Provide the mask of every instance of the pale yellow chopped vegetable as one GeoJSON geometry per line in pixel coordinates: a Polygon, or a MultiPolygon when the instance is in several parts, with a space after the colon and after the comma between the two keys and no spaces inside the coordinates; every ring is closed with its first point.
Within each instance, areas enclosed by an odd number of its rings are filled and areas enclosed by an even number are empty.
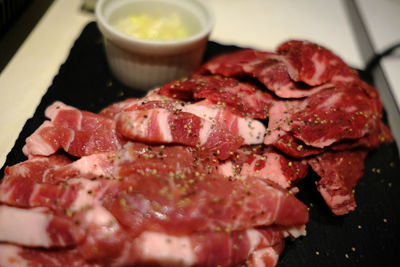
{"type": "Polygon", "coordinates": [[[172,14],[158,15],[145,14],[133,15],[122,18],[116,21],[114,25],[116,28],[124,33],[132,36],[138,38],[151,40],[164,41],[168,41],[182,39],[187,37],[192,34],[189,29],[185,25],[180,16],[175,13],[170,13],[172,14]]]}

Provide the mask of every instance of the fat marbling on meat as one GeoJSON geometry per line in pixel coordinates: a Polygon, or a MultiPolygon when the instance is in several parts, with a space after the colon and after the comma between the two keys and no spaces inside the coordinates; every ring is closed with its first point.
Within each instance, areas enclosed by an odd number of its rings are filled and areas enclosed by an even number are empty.
{"type": "Polygon", "coordinates": [[[310,42],[293,40],[282,44],[273,52],[244,49],[212,59],[191,76],[167,84],[150,92],[142,98],[129,98],[106,107],[97,114],[77,109],[57,101],[46,109],[47,119],[27,140],[23,150],[28,160],[6,167],[0,187],[0,266],[42,266],[47,264],[61,266],[165,266],[276,266],[287,236],[294,239],[305,235],[309,216],[307,207],[295,197],[301,187],[296,184],[308,177],[309,166],[321,178],[315,185],[334,215],[343,215],[355,209],[354,189],[363,174],[364,160],[369,150],[392,140],[390,130],[382,121],[382,107],[377,89],[360,80],[355,71],[330,50],[310,42]]]}

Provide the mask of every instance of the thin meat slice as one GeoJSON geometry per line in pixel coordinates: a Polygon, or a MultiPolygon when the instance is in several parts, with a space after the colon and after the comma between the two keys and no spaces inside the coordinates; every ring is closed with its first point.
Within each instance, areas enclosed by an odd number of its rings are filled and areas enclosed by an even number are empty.
{"type": "Polygon", "coordinates": [[[301,101],[277,101],[271,108],[267,134],[264,141],[265,144],[276,144],[281,137],[288,133],[296,139],[301,140],[305,145],[321,149],[341,141],[351,139],[355,140],[374,132],[380,126],[381,112],[381,105],[379,99],[373,97],[362,87],[358,84],[352,84],[349,86],[344,86],[325,89],[320,92],[301,101]]]}
{"type": "Polygon", "coordinates": [[[61,154],[54,154],[47,157],[37,156],[38,157],[33,157],[25,161],[19,163],[12,166],[6,166],[2,183],[10,177],[19,177],[30,180],[35,181],[42,181],[43,177],[48,174],[47,173],[49,169],[57,169],[67,165],[72,161],[65,156],[61,154]]]}
{"type": "MultiPolygon", "coordinates": [[[[17,178],[22,179],[26,179],[27,184],[36,182],[41,183],[48,183],[55,184],[61,181],[65,181],[71,178],[77,178],[75,177],[90,179],[99,176],[107,177],[112,175],[113,163],[114,160],[117,155],[116,152],[105,152],[82,157],[74,161],[72,161],[62,154],[53,154],[48,157],[38,156],[29,159],[20,163],[5,168],[5,175],[1,182],[3,184],[8,182],[8,180],[17,178]]],[[[6,196],[7,191],[3,192],[6,196]]]]}
{"type": "Polygon", "coordinates": [[[275,101],[271,107],[269,118],[268,126],[264,140],[264,144],[273,146],[285,154],[294,157],[304,157],[321,153],[324,150],[320,148],[315,148],[307,145],[302,141],[295,138],[290,131],[290,127],[293,122],[291,116],[300,110],[306,109],[306,105],[305,101],[294,100],[290,101],[275,101]]]}
{"type": "Polygon", "coordinates": [[[93,205],[95,200],[92,195],[94,195],[108,184],[86,179],[79,178],[67,179],[56,184],[40,183],[18,177],[14,177],[2,182],[0,186],[0,202],[10,205],[24,208],[41,207],[45,207],[50,209],[57,214],[65,214],[70,215],[74,212],[78,212],[86,207],[86,205],[93,205]]]}
{"type": "MultiPolygon", "coordinates": [[[[235,53],[220,56],[213,59],[206,63],[202,69],[203,74],[206,70],[207,71],[213,74],[219,74],[229,77],[238,76],[242,76],[250,78],[255,78],[263,84],[264,84],[267,89],[273,92],[278,96],[282,98],[302,98],[313,94],[331,85],[328,84],[316,87],[308,86],[307,84],[297,83],[291,79],[285,58],[278,54],[264,52],[260,52],[255,50],[242,50],[235,53]]],[[[175,84],[174,86],[174,93],[177,94],[175,84]]],[[[182,92],[182,87],[177,87],[180,88],[179,92],[182,92]]]]}
{"type": "Polygon", "coordinates": [[[201,73],[208,71],[214,74],[220,74],[227,77],[252,73],[254,69],[257,65],[262,63],[269,59],[272,56],[277,55],[273,53],[260,51],[252,49],[241,49],[239,51],[227,54],[222,55],[214,58],[204,64],[199,71],[201,73]]]}
{"type": "Polygon", "coordinates": [[[257,65],[249,74],[255,77],[262,83],[266,86],[267,89],[275,93],[278,97],[283,98],[303,98],[309,96],[318,92],[333,85],[329,84],[325,84],[318,86],[313,87],[299,82],[294,82],[289,75],[288,71],[287,66],[281,56],[272,56],[264,62],[257,65]]]}
{"type": "Polygon", "coordinates": [[[223,77],[219,75],[207,75],[205,76],[195,75],[187,79],[174,81],[165,85],[160,89],[159,94],[170,97],[184,100],[201,99],[206,99],[216,104],[222,105],[241,116],[262,119],[266,119],[268,115],[268,108],[273,99],[272,95],[266,92],[262,92],[256,85],[246,82],[241,82],[233,78],[223,77]],[[183,92],[185,92],[185,96],[181,96],[183,92]]]}
{"type": "Polygon", "coordinates": [[[279,136],[280,137],[276,139],[270,143],[266,143],[271,145],[277,149],[284,154],[292,157],[299,158],[303,158],[309,156],[316,155],[321,153],[325,150],[322,148],[318,148],[306,145],[305,143],[300,140],[295,138],[289,133],[283,133],[283,134],[279,136]]]}
{"type": "Polygon", "coordinates": [[[215,125],[243,138],[243,142],[247,145],[262,144],[265,134],[266,130],[264,125],[260,121],[252,119],[248,117],[244,117],[236,115],[229,110],[224,108],[223,105],[216,105],[209,101],[205,100],[191,104],[187,104],[182,107],[182,111],[190,113],[195,115],[215,125]]]}
{"type": "Polygon", "coordinates": [[[47,208],[24,209],[2,205],[0,205],[0,242],[7,242],[32,247],[42,247],[46,248],[53,247],[64,247],[69,246],[75,243],[78,237],[79,231],[73,222],[61,216],[54,215],[47,208]]]}
{"type": "Polygon", "coordinates": [[[367,154],[367,150],[348,150],[346,151],[326,152],[308,160],[308,163],[312,168],[321,178],[321,180],[317,182],[317,188],[320,193],[329,207],[335,215],[344,215],[355,209],[356,205],[354,197],[354,188],[363,175],[364,164],[364,160],[367,154]]]}
{"type": "Polygon", "coordinates": [[[293,187],[295,183],[302,179],[307,175],[308,171],[308,167],[305,161],[289,159],[277,152],[272,149],[266,149],[262,155],[253,154],[253,156],[249,158],[248,162],[243,165],[241,171],[240,175],[247,177],[251,176],[265,181],[273,185],[288,189],[293,187]]]}
{"type": "Polygon", "coordinates": [[[114,151],[115,152],[107,152],[89,155],[90,156],[84,156],[78,159],[71,163],[58,168],[49,168],[46,172],[42,177],[41,181],[45,183],[56,183],[61,181],[65,181],[72,178],[78,178],[91,179],[97,177],[110,177],[112,176],[114,164],[113,163],[118,154],[114,151]]]}
{"type": "Polygon", "coordinates": [[[52,121],[45,121],[31,136],[26,139],[26,143],[23,149],[24,154],[28,156],[39,155],[47,156],[52,154],[62,148],[68,153],[74,156],[82,156],[100,152],[113,151],[120,148],[122,141],[116,134],[114,121],[103,116],[88,112],[78,110],[71,107],[67,106],[60,102],[56,102],[47,108],[45,114],[52,121]]]}
{"type": "MultiPolygon", "coordinates": [[[[145,232],[132,240],[126,239],[117,252],[106,259],[93,257],[88,261],[82,247],[70,249],[37,249],[21,247],[15,245],[5,244],[0,244],[0,266],[65,266],[104,266],[104,264],[115,266],[142,265],[163,265],[167,263],[173,266],[233,266],[244,263],[247,259],[248,264],[254,264],[267,256],[270,263],[277,262],[277,257],[268,257],[272,251],[281,252],[281,250],[276,250],[276,246],[283,247],[283,232],[273,228],[253,229],[229,233],[219,232],[196,233],[186,236],[176,236],[155,232],[145,232]]],[[[266,266],[276,266],[271,264],[266,266]]]]}
{"type": "MultiPolygon", "coordinates": [[[[110,210],[120,223],[134,231],[141,229],[177,234],[185,234],[195,231],[219,231],[217,230],[232,231],[246,229],[250,227],[274,224],[288,226],[304,224],[308,219],[307,208],[291,194],[284,190],[278,190],[257,179],[247,178],[245,182],[238,180],[230,180],[218,175],[206,175],[202,172],[189,173],[185,172],[171,173],[170,176],[158,175],[151,169],[140,175],[128,175],[125,167],[125,177],[129,177],[129,183],[120,183],[118,187],[108,190],[106,195],[112,196],[104,205],[110,210]]],[[[138,170],[132,170],[135,174],[138,170]]]]}
{"type": "Polygon", "coordinates": [[[304,82],[309,85],[314,86],[333,81],[336,83],[344,81],[347,82],[359,80],[358,76],[356,71],[352,69],[340,58],[332,52],[325,48],[317,44],[306,41],[292,40],[282,44],[277,48],[277,52],[282,55],[287,66],[288,72],[292,80],[304,82]]]}
{"type": "Polygon", "coordinates": [[[3,203],[27,208],[36,207],[46,207],[58,215],[70,217],[75,222],[76,218],[83,217],[79,224],[84,229],[90,229],[96,233],[97,226],[89,227],[83,226],[102,223],[103,220],[98,221],[97,213],[104,214],[101,218],[110,218],[107,223],[114,218],[134,235],[146,230],[180,234],[186,234],[195,231],[214,231],[218,229],[229,231],[242,230],[256,226],[277,225],[289,226],[306,224],[308,217],[307,207],[286,191],[276,189],[257,179],[249,178],[245,181],[228,179],[215,173],[210,172],[209,168],[188,151],[171,147],[164,156],[152,148],[141,152],[142,161],[137,160],[139,148],[134,151],[127,146],[127,151],[116,158],[114,178],[98,177],[94,180],[75,178],[56,184],[39,183],[16,177],[7,179],[0,187],[6,194],[1,194],[3,203]],[[167,162],[175,162],[175,167],[167,162]]]}
{"type": "Polygon", "coordinates": [[[243,138],[233,134],[226,130],[190,113],[184,112],[174,112],[164,109],[151,109],[147,110],[139,110],[127,112],[122,112],[118,114],[117,123],[117,130],[125,137],[132,140],[154,143],[164,143],[168,144],[173,143],[182,144],[198,148],[206,153],[214,153],[221,159],[225,159],[229,157],[230,153],[236,151],[243,143],[243,138]]]}
{"type": "Polygon", "coordinates": [[[60,266],[83,267],[99,267],[100,265],[92,263],[87,262],[79,253],[77,249],[38,249],[23,247],[15,245],[1,243],[0,246],[0,266],[15,267],[29,267],[52,266],[60,266]]]}
{"type": "Polygon", "coordinates": [[[306,144],[318,148],[322,148],[344,139],[355,139],[360,138],[372,132],[378,127],[381,116],[381,111],[375,99],[371,99],[362,89],[356,86],[352,87],[337,87],[323,90],[318,94],[311,96],[305,100],[306,107],[302,110],[298,111],[291,116],[291,120],[286,126],[287,130],[290,126],[290,130],[295,138],[302,140],[306,144]]]}
{"type": "Polygon", "coordinates": [[[167,263],[173,266],[235,266],[245,263],[246,259],[250,258],[256,251],[274,246],[282,243],[283,235],[280,231],[273,229],[269,230],[253,229],[231,232],[220,231],[216,232],[204,232],[181,236],[176,236],[164,233],[147,231],[143,233],[130,244],[126,244],[123,249],[124,252],[113,262],[126,265],[144,265],[152,263],[159,265],[164,265],[167,263]]]}
{"type": "Polygon", "coordinates": [[[114,119],[117,114],[132,106],[137,105],[138,105],[144,101],[143,99],[133,98],[127,98],[127,99],[112,104],[106,107],[99,112],[100,113],[98,114],[111,119],[114,119]]]}
{"type": "Polygon", "coordinates": [[[159,90],[158,88],[151,90],[143,97],[141,98],[128,98],[122,101],[117,102],[110,105],[106,107],[99,112],[99,115],[115,120],[118,113],[125,111],[130,111],[138,109],[154,108],[158,107],[159,108],[168,108],[172,110],[177,106],[183,103],[183,102],[177,100],[163,95],[159,94],[159,90]]]}
{"type": "Polygon", "coordinates": [[[361,138],[353,140],[346,140],[333,144],[330,148],[333,150],[347,150],[355,148],[361,147],[369,149],[373,149],[384,143],[388,143],[393,142],[393,137],[390,128],[381,121],[378,121],[378,125],[371,133],[367,134],[361,138]]]}
{"type": "Polygon", "coordinates": [[[105,110],[105,112],[112,113],[116,117],[118,113],[133,111],[145,111],[151,109],[165,109],[171,112],[177,113],[183,111],[195,115],[217,127],[226,129],[228,131],[243,138],[246,145],[262,144],[265,133],[265,126],[257,120],[239,115],[226,108],[224,104],[216,105],[210,101],[206,100],[193,103],[188,103],[176,100],[165,96],[161,96],[160,99],[149,98],[139,99],[132,99],[132,101],[124,101],[120,104],[124,106],[118,112],[116,107],[110,107],[110,111],[105,110]]]}

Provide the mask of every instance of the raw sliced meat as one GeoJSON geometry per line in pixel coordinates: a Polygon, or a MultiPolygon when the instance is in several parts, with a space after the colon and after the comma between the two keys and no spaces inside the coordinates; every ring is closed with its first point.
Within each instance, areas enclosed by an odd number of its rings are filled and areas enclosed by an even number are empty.
{"type": "MultiPolygon", "coordinates": [[[[308,86],[305,84],[297,83],[291,79],[288,70],[288,65],[285,61],[285,58],[280,55],[272,53],[260,53],[255,50],[242,50],[232,54],[219,56],[204,65],[202,72],[208,71],[213,74],[218,74],[230,77],[235,76],[244,76],[248,78],[256,78],[269,90],[273,92],[278,96],[282,98],[302,98],[313,94],[331,85],[328,84],[316,87],[308,86]]],[[[179,90],[181,93],[182,89],[179,90]]]]}
{"type": "Polygon", "coordinates": [[[47,119],[27,140],[23,152],[29,157],[26,161],[6,168],[4,178],[0,184],[0,265],[15,266],[70,265],[80,266],[276,266],[284,247],[284,238],[297,238],[305,234],[305,225],[308,221],[308,208],[295,197],[297,182],[306,177],[309,166],[322,178],[315,185],[333,213],[337,215],[346,214],[355,209],[354,188],[361,177],[367,150],[393,140],[390,130],[382,121],[382,107],[377,90],[363,81],[341,59],[325,48],[305,41],[293,41],[282,44],[275,54],[248,49],[214,58],[192,76],[151,91],[143,98],[130,98],[106,107],[97,115],[56,102],[45,111],[47,119]]]}
{"type": "MultiPolygon", "coordinates": [[[[222,229],[228,227],[232,230],[246,228],[246,225],[268,225],[272,223],[286,225],[297,225],[305,223],[307,213],[296,199],[285,191],[278,190],[256,179],[250,178],[244,182],[240,180],[230,180],[211,172],[197,164],[195,169],[183,166],[174,172],[170,171],[170,165],[162,163],[166,160],[151,156],[153,152],[149,151],[148,159],[141,163],[142,167],[136,167],[129,159],[128,155],[124,156],[125,160],[120,163],[118,177],[128,177],[124,183],[120,182],[120,186],[110,193],[113,197],[107,206],[124,226],[132,225],[135,220],[148,220],[141,216],[132,214],[128,216],[126,206],[141,210],[146,209],[148,214],[159,214],[149,219],[155,230],[162,226],[169,231],[178,231],[209,230],[218,226],[222,229]],[[278,210],[273,203],[279,199],[281,207],[279,211],[286,215],[273,216],[278,210]],[[152,207],[145,204],[155,199],[158,204],[152,207]],[[119,198],[123,198],[126,205],[121,206],[119,198]],[[161,222],[162,218],[169,218],[169,221],[161,222]],[[256,211],[258,204],[262,210],[256,211]],[[129,192],[129,186],[135,190],[129,192]],[[161,195],[159,188],[163,189],[161,195]],[[180,203],[177,208],[175,203],[180,203]],[[292,213],[287,214],[291,209],[292,213]],[[155,168],[150,166],[160,166],[155,168]],[[167,171],[169,175],[164,175],[167,171]],[[273,207],[274,211],[269,209],[273,207]]],[[[195,163],[197,159],[182,151],[174,154],[185,160],[178,160],[189,165],[195,163]]]]}
{"type": "Polygon", "coordinates": [[[262,144],[263,142],[266,131],[265,126],[260,121],[252,119],[248,117],[243,117],[236,115],[229,110],[224,108],[223,105],[215,105],[209,101],[205,100],[195,103],[191,104],[187,104],[182,107],[182,111],[190,113],[195,115],[215,125],[243,138],[243,144],[248,145],[262,144]]]}
{"type": "MultiPolygon", "coordinates": [[[[266,228],[268,229],[254,229],[243,231],[228,233],[222,232],[193,234],[188,236],[175,236],[154,232],[145,232],[135,239],[130,243],[126,243],[116,255],[108,260],[108,264],[113,266],[142,265],[164,265],[167,263],[174,266],[233,266],[244,263],[245,259],[249,258],[249,264],[261,259],[260,254],[272,261],[276,263],[278,257],[282,250],[276,250],[277,247],[283,247],[282,242],[283,235],[282,231],[266,228]],[[271,249],[278,254],[270,257],[271,249]]],[[[53,249],[38,249],[26,248],[13,245],[0,244],[0,262],[1,266],[39,266],[43,265],[56,266],[105,266],[102,264],[89,263],[84,257],[78,249],[65,249],[61,250],[53,249]]],[[[93,262],[100,262],[98,259],[93,262]]]]}
{"type": "Polygon", "coordinates": [[[160,96],[158,100],[154,97],[142,99],[132,99],[123,101],[120,105],[117,103],[103,110],[104,113],[112,114],[115,119],[119,113],[133,111],[144,111],[154,109],[165,109],[176,114],[179,112],[186,112],[201,118],[217,127],[226,129],[232,133],[241,137],[244,139],[244,144],[262,144],[265,133],[265,126],[257,120],[247,117],[240,116],[228,109],[223,104],[217,105],[207,100],[191,103],[187,103],[164,96],[160,96]]]}
{"type": "Polygon", "coordinates": [[[255,177],[273,185],[288,189],[293,187],[296,182],[302,179],[307,175],[308,169],[307,163],[305,161],[297,160],[292,160],[285,157],[281,154],[271,149],[266,149],[262,155],[253,154],[253,156],[242,166],[241,175],[247,177],[255,177]]]}
{"type": "Polygon", "coordinates": [[[288,72],[292,80],[304,82],[309,85],[314,86],[329,82],[333,79],[337,77],[336,82],[343,80],[347,82],[357,80],[359,80],[357,72],[344,63],[342,59],[327,49],[317,44],[306,41],[292,40],[282,44],[277,48],[277,52],[284,56],[284,57],[288,72]]]}
{"type": "Polygon", "coordinates": [[[331,84],[325,84],[318,86],[313,87],[299,82],[295,82],[289,77],[287,66],[284,62],[282,58],[278,56],[273,56],[264,62],[260,64],[258,64],[250,74],[258,79],[262,83],[266,86],[267,89],[275,93],[278,97],[283,98],[302,98],[316,93],[320,91],[325,88],[332,86],[331,84]]]}
{"type": "Polygon", "coordinates": [[[230,153],[236,151],[243,143],[243,138],[233,134],[199,117],[187,112],[171,112],[165,109],[150,109],[150,110],[123,112],[119,113],[117,117],[117,130],[128,139],[153,143],[175,143],[187,145],[198,148],[206,153],[215,153],[221,159],[225,159],[229,157],[230,153]]]}
{"type": "Polygon", "coordinates": [[[337,87],[325,89],[317,94],[313,95],[302,101],[287,101],[275,102],[270,111],[270,118],[266,137],[264,141],[265,144],[275,144],[283,136],[287,133],[289,133],[309,146],[317,148],[323,148],[343,140],[360,138],[374,131],[380,124],[381,112],[379,99],[375,98],[370,98],[365,92],[364,88],[360,88],[357,84],[353,84],[349,87],[337,87]]]}
{"type": "Polygon", "coordinates": [[[305,100],[306,108],[293,114],[290,123],[285,127],[290,129],[295,138],[302,140],[306,144],[315,147],[322,148],[344,139],[355,139],[360,138],[373,131],[378,126],[381,116],[380,112],[374,100],[367,96],[361,88],[355,87],[334,87],[336,88],[326,89],[315,95],[311,96],[305,100]]]}
{"type": "Polygon", "coordinates": [[[17,246],[15,245],[0,243],[0,266],[15,267],[29,267],[52,266],[60,266],[83,267],[100,267],[100,265],[89,263],[82,257],[76,249],[50,249],[52,250],[44,249],[35,249],[17,246]]]}
{"type": "Polygon", "coordinates": [[[364,164],[364,160],[367,154],[367,150],[347,150],[349,151],[326,152],[308,160],[308,162],[312,168],[321,178],[321,180],[317,182],[317,188],[332,211],[336,215],[342,215],[354,210],[356,206],[353,189],[363,174],[364,164]]]}
{"type": "Polygon", "coordinates": [[[113,151],[121,147],[122,141],[117,135],[115,128],[115,121],[96,114],[75,109],[65,105],[60,102],[56,102],[47,108],[46,115],[52,121],[45,121],[31,136],[27,138],[26,143],[23,149],[24,154],[28,156],[37,155],[49,156],[62,148],[71,155],[78,156],[82,156],[100,152],[113,151]]]}
{"type": "Polygon", "coordinates": [[[215,104],[221,105],[242,116],[261,119],[266,119],[268,115],[268,108],[273,99],[272,95],[266,92],[262,92],[257,86],[247,82],[241,82],[233,78],[222,77],[218,75],[208,76],[202,76],[196,75],[189,78],[189,79],[174,81],[164,86],[160,89],[159,93],[166,96],[184,100],[189,99],[207,99],[215,104]],[[183,92],[185,92],[185,96],[182,97],[183,92]],[[182,93],[177,93],[178,91],[182,93]]]}
{"type": "Polygon", "coordinates": [[[5,168],[4,177],[2,180],[2,183],[10,177],[19,177],[30,180],[40,182],[47,173],[49,169],[57,169],[62,167],[71,163],[71,160],[65,156],[60,154],[54,154],[47,157],[38,156],[22,162],[12,166],[8,166],[5,168]]]}
{"type": "MultiPolygon", "coordinates": [[[[56,184],[38,183],[21,178],[9,178],[2,183],[2,188],[7,194],[2,194],[3,203],[21,206],[28,208],[37,206],[48,207],[56,213],[66,213],[73,214],[86,211],[87,207],[102,205],[111,212],[124,227],[129,227],[134,232],[141,229],[152,230],[162,230],[163,232],[188,233],[195,231],[209,231],[217,228],[235,230],[239,230],[254,226],[278,224],[287,226],[304,224],[308,218],[307,208],[291,195],[284,191],[273,188],[262,182],[248,177],[245,182],[238,180],[230,180],[216,174],[209,173],[208,168],[199,162],[196,168],[192,169],[197,160],[186,150],[178,148],[172,149],[159,157],[149,156],[154,154],[153,149],[142,152],[141,156],[147,160],[135,163],[129,156],[133,154],[133,160],[137,159],[137,150],[127,147],[127,152],[121,152],[121,159],[115,159],[117,165],[114,174],[115,179],[110,179],[99,177],[95,180],[75,178],[56,184]],[[171,161],[175,160],[177,168],[168,164],[167,157],[172,157],[171,161]],[[183,156],[187,161],[186,165],[181,165],[185,162],[180,160],[183,156]],[[141,224],[137,225],[133,222],[140,218],[141,224]]],[[[159,147],[160,150],[168,149],[159,147]]]]}
{"type": "Polygon", "coordinates": [[[332,150],[344,150],[351,149],[359,147],[362,147],[370,149],[376,148],[383,143],[388,143],[393,142],[393,137],[389,127],[385,125],[382,121],[379,121],[379,127],[375,128],[375,130],[371,133],[370,133],[359,139],[349,141],[345,141],[332,145],[332,150]]]}
{"type": "MultiPolygon", "coordinates": [[[[54,154],[47,157],[37,156],[12,166],[7,166],[5,169],[5,174],[1,184],[7,183],[12,179],[26,179],[25,183],[34,182],[54,184],[58,182],[67,180],[75,177],[90,179],[99,176],[107,177],[112,175],[113,161],[117,155],[116,152],[105,152],[82,157],[74,161],[72,161],[62,154],[54,154]]],[[[3,193],[7,196],[7,190],[3,193]]]]}
{"type": "Polygon", "coordinates": [[[251,74],[256,66],[268,60],[271,56],[275,56],[275,53],[265,52],[252,49],[243,49],[236,52],[231,53],[223,55],[216,57],[211,60],[207,62],[200,68],[199,72],[201,73],[205,71],[208,71],[214,74],[220,74],[229,77],[239,75],[247,74],[251,74]]]}
{"type": "MultiPolygon", "coordinates": [[[[129,143],[113,159],[114,167],[114,178],[97,177],[95,180],[91,179],[72,178],[55,184],[33,182],[27,183],[28,178],[10,177],[2,183],[3,190],[9,193],[5,203],[30,208],[35,206],[46,207],[55,215],[45,217],[42,212],[34,212],[44,218],[40,226],[42,239],[53,231],[48,226],[52,218],[58,216],[67,222],[61,226],[63,230],[71,234],[69,243],[48,243],[48,238],[34,244],[18,240],[10,240],[0,234],[0,241],[11,241],[25,245],[49,247],[76,244],[80,254],[87,260],[109,264],[117,262],[121,264],[139,263],[150,259],[142,255],[144,238],[167,235],[168,239],[179,240],[173,237],[190,236],[191,242],[196,242],[196,259],[200,262],[235,264],[243,261],[258,247],[249,247],[245,238],[238,239],[239,233],[257,226],[279,225],[291,227],[304,225],[308,219],[307,207],[291,195],[284,191],[275,189],[260,181],[249,179],[245,182],[238,180],[230,180],[209,172],[208,166],[197,160],[191,151],[179,146],[151,147],[136,143],[129,143]],[[218,248],[221,254],[208,254],[218,248]],[[82,230],[76,234],[76,225],[82,230]],[[232,240],[238,240],[235,247],[232,240]],[[19,199],[23,194],[25,201],[19,199]],[[16,189],[21,193],[15,195],[16,189]],[[237,249],[243,251],[239,255],[237,249]],[[20,184],[12,183],[19,180],[20,184]]],[[[4,233],[9,233],[20,229],[8,223],[4,233]]],[[[157,253],[157,260],[164,261],[163,254],[157,253]]],[[[180,259],[180,253],[169,257],[180,259]]],[[[13,218],[7,210],[3,215],[13,218]]]]}
{"type": "Polygon", "coordinates": [[[47,208],[23,209],[1,205],[0,206],[0,242],[7,242],[32,247],[43,247],[47,248],[52,247],[65,247],[76,243],[80,230],[78,230],[73,222],[61,216],[53,215],[47,208]]]}
{"type": "Polygon", "coordinates": [[[270,144],[277,149],[283,153],[289,156],[297,158],[301,158],[322,153],[325,149],[312,147],[307,145],[303,142],[302,141],[295,138],[289,133],[285,133],[281,135],[280,135],[278,139],[276,139],[271,143],[270,144]]]}

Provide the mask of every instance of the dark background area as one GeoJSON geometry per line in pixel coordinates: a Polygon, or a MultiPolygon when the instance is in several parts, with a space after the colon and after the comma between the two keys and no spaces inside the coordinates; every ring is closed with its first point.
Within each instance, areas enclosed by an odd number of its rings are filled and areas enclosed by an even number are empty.
{"type": "Polygon", "coordinates": [[[0,73],[4,68],[29,34],[52,3],[55,0],[0,0],[0,73]]]}

